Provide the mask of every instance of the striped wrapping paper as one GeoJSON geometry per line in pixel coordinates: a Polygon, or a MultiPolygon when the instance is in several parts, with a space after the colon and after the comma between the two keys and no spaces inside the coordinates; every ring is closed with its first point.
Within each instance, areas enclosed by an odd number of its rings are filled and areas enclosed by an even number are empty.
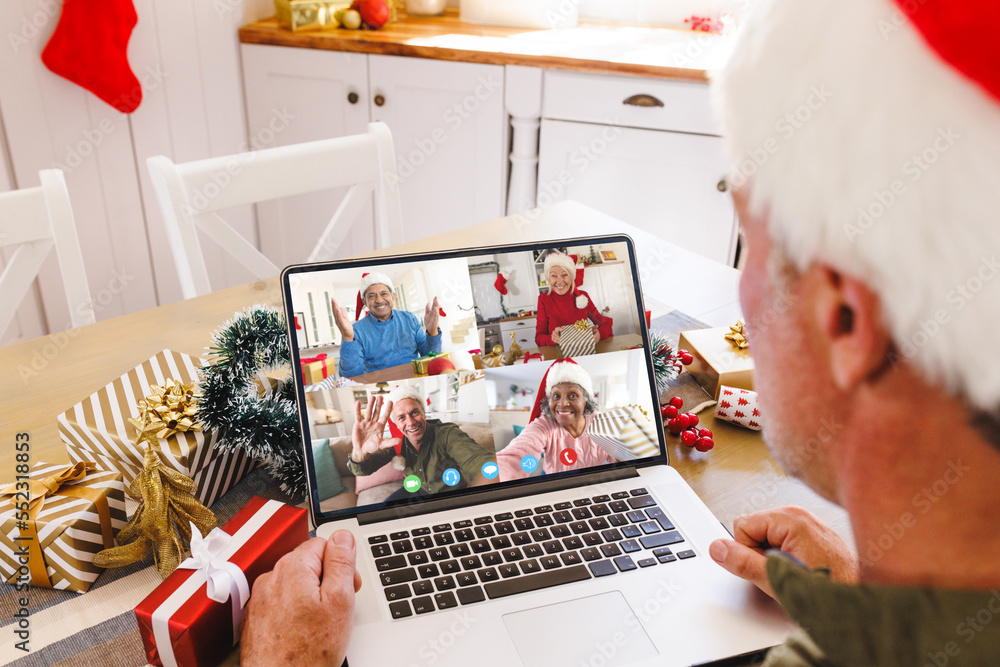
{"type": "Polygon", "coordinates": [[[620,461],[632,460],[659,454],[659,443],[656,428],[636,406],[626,406],[609,410],[595,415],[586,431],[593,441],[612,457],[620,461]]]}
{"type": "MultiPolygon", "coordinates": [[[[44,503],[36,518],[36,530],[52,588],[82,593],[87,591],[103,570],[92,563],[94,555],[104,548],[99,516],[93,500],[61,495],[57,492],[44,498],[44,503]]],[[[122,477],[118,472],[89,471],[85,479],[64,484],[62,488],[82,486],[102,490],[107,499],[110,512],[112,532],[116,533],[125,525],[126,515],[122,477]]],[[[15,518],[16,508],[5,502],[0,513],[0,574],[7,583],[17,583],[19,564],[15,555],[21,543],[14,538],[21,536],[15,518]]],[[[67,464],[48,464],[39,462],[33,465],[28,475],[32,480],[41,480],[65,468],[67,464]]]]}
{"type": "MultiPolygon", "coordinates": [[[[143,463],[144,447],[134,444],[135,428],[127,422],[128,417],[138,417],[137,402],[149,394],[149,385],[163,385],[169,377],[180,383],[196,382],[201,361],[171,350],[163,350],[139,366],[108,384],[58,417],[58,428],[72,461],[95,461],[101,469],[120,471],[127,486],[140,473],[143,463]]],[[[214,446],[216,434],[200,431],[188,431],[160,440],[161,459],[166,466],[194,479],[198,486],[197,498],[206,506],[210,505],[253,468],[254,462],[243,452],[234,453],[217,451],[214,446]]]]}
{"type": "Polygon", "coordinates": [[[597,351],[591,321],[584,319],[572,325],[562,327],[559,344],[560,358],[574,357],[593,354],[597,351]]]}

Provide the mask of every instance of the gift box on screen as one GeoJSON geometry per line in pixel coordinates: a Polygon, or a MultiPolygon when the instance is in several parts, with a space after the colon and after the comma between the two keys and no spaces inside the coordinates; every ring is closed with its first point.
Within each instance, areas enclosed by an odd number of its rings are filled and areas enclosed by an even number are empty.
{"type": "Polygon", "coordinates": [[[571,325],[561,327],[559,346],[560,358],[574,357],[596,353],[596,344],[594,340],[593,327],[589,320],[583,319],[571,325]]]}
{"type": "Polygon", "coordinates": [[[749,349],[740,349],[724,337],[732,331],[729,327],[685,331],[680,333],[678,348],[687,350],[693,357],[692,363],[685,368],[713,398],[718,399],[719,389],[722,385],[750,390],[753,390],[753,372],[754,364],[749,349]]]}
{"type": "Polygon", "coordinates": [[[315,384],[327,378],[336,374],[336,363],[334,357],[329,357],[325,354],[321,354],[314,357],[308,358],[300,358],[300,363],[302,371],[303,381],[305,385],[315,384]]]}
{"type": "Polygon", "coordinates": [[[339,23],[334,16],[337,9],[347,7],[349,3],[331,2],[324,0],[275,0],[275,8],[278,21],[281,26],[292,31],[334,29],[339,27],[339,23]]]}
{"type": "Polygon", "coordinates": [[[586,432],[596,444],[612,457],[620,461],[632,460],[659,454],[659,440],[655,426],[638,406],[626,406],[605,411],[594,415],[586,432]]]}
{"type": "Polygon", "coordinates": [[[427,375],[429,371],[429,365],[431,361],[437,358],[443,358],[448,359],[450,353],[444,352],[446,353],[430,353],[422,357],[419,357],[411,361],[414,371],[414,373],[418,375],[427,375]]]}
{"type": "MultiPolygon", "coordinates": [[[[95,461],[100,469],[119,471],[128,486],[142,469],[145,446],[134,444],[136,429],[127,421],[140,413],[136,404],[150,393],[150,385],[163,385],[170,379],[183,384],[197,382],[197,371],[202,361],[172,350],[163,350],[127,373],[114,380],[58,417],[58,429],[72,461],[95,461]]],[[[199,430],[187,430],[159,440],[161,459],[166,466],[192,478],[198,485],[196,497],[208,507],[253,468],[254,462],[243,452],[225,452],[214,449],[215,434],[199,430]]]]}
{"type": "Polygon", "coordinates": [[[214,667],[228,655],[238,640],[243,609],[256,578],[274,568],[277,560],[309,538],[306,510],[276,501],[255,497],[224,526],[199,539],[195,529],[192,541],[192,557],[186,560],[134,609],[147,658],[150,664],[168,667],[214,667]]]}
{"type": "Polygon", "coordinates": [[[0,572],[7,583],[29,583],[34,586],[79,592],[86,592],[103,569],[92,563],[95,553],[114,545],[114,536],[125,524],[124,484],[120,473],[97,470],[93,463],[51,464],[38,462],[32,466],[25,478],[0,488],[0,572]],[[27,572],[19,568],[27,558],[27,572]]]}

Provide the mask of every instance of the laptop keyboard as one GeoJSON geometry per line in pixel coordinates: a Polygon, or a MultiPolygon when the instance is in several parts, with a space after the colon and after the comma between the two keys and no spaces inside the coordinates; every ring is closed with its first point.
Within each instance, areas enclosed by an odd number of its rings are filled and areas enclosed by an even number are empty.
{"type": "Polygon", "coordinates": [[[603,577],[695,557],[682,536],[645,488],[524,509],[368,537],[368,541],[392,617],[399,619],[574,582],[603,577]]]}

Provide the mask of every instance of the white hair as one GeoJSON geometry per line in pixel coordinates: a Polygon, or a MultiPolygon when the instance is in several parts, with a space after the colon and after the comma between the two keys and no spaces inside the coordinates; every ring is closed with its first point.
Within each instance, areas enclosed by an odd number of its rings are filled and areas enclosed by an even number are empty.
{"type": "Polygon", "coordinates": [[[995,253],[1000,249],[1000,103],[929,50],[920,34],[890,0],[759,0],[745,19],[733,53],[723,71],[713,77],[715,101],[727,139],[734,185],[747,180],[750,212],[768,217],[771,237],[801,271],[814,262],[826,263],[865,282],[880,298],[883,315],[902,355],[931,381],[965,397],[977,408],[992,412],[1000,406],[1000,270],[995,253]]]}

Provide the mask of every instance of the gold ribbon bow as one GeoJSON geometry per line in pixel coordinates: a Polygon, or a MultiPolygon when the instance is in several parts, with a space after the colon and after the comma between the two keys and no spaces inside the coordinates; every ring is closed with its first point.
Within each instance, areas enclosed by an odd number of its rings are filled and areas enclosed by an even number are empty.
{"type": "Polygon", "coordinates": [[[592,325],[589,320],[585,319],[581,319],[574,323],[573,327],[579,331],[587,331],[592,329],[592,325]]]}
{"type": "MultiPolygon", "coordinates": [[[[107,497],[98,489],[79,485],[65,486],[85,479],[89,470],[96,470],[96,462],[79,462],[67,466],[40,480],[35,479],[27,480],[28,487],[26,491],[18,486],[23,482],[9,485],[0,490],[0,496],[12,496],[10,502],[16,508],[21,509],[23,501],[27,500],[28,514],[27,521],[18,521],[21,540],[28,547],[29,569],[31,576],[31,584],[35,586],[51,588],[51,581],[48,575],[37,533],[36,518],[44,506],[46,497],[58,495],[92,500],[96,506],[100,522],[103,543],[106,549],[114,545],[110,512],[107,497]]],[[[16,573],[8,583],[16,579],[16,573]]]]}
{"type": "Polygon", "coordinates": [[[197,398],[201,397],[194,392],[194,383],[182,384],[168,378],[164,386],[152,385],[148,388],[152,394],[137,402],[139,413],[138,419],[129,418],[129,422],[144,434],[151,431],[157,439],[165,439],[179,432],[202,430],[201,426],[193,421],[197,411],[197,398]]]}
{"type": "Polygon", "coordinates": [[[743,320],[739,319],[736,324],[730,326],[730,332],[724,335],[725,339],[729,341],[739,349],[746,349],[749,345],[746,335],[745,326],[743,320]]]}

